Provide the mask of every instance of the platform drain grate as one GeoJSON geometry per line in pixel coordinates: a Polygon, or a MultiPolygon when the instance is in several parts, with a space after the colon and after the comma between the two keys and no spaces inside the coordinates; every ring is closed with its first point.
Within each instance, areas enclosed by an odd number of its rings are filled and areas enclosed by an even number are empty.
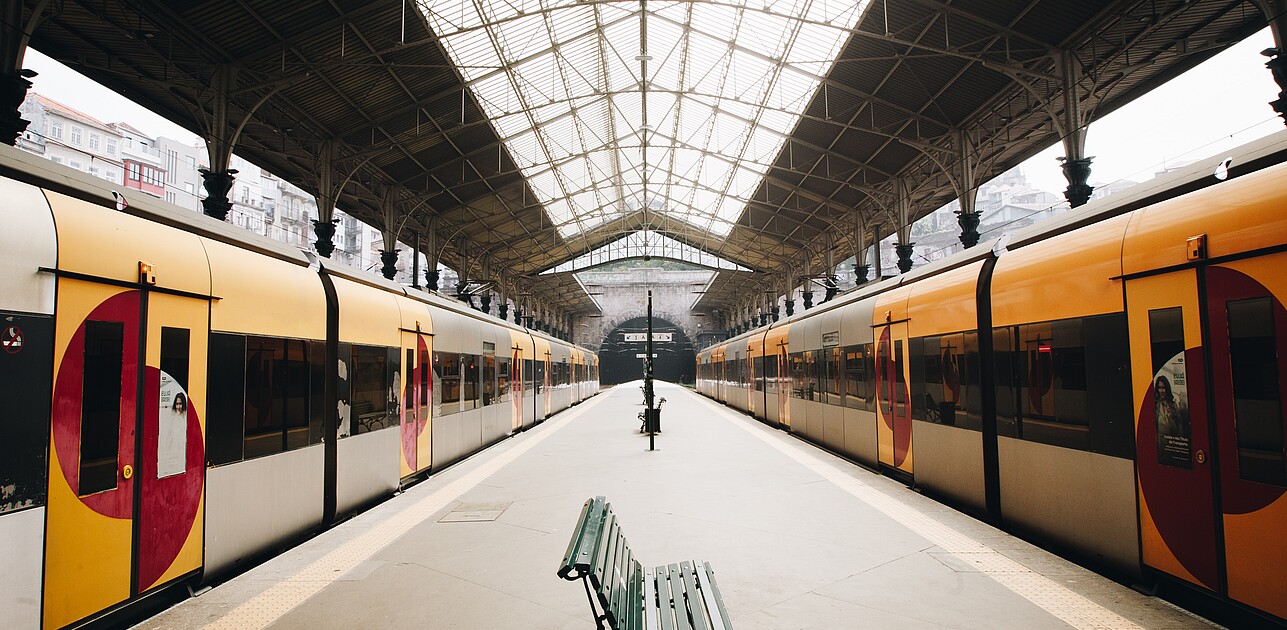
{"type": "Polygon", "coordinates": [[[437,521],[441,523],[454,522],[486,522],[496,520],[513,502],[504,502],[502,503],[481,503],[461,504],[437,521]]]}

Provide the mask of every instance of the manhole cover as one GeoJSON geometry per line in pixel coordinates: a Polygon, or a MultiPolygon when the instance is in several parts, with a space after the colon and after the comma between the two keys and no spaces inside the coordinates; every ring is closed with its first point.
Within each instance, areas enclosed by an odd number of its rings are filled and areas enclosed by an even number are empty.
{"type": "Polygon", "coordinates": [[[458,506],[439,520],[440,523],[453,522],[479,522],[494,521],[510,506],[512,502],[486,503],[462,504],[458,506]]]}

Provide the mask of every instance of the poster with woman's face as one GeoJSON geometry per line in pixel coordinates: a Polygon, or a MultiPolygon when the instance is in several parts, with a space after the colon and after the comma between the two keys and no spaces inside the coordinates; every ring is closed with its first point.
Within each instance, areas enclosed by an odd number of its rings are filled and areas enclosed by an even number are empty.
{"type": "Polygon", "coordinates": [[[1180,352],[1163,364],[1155,373],[1153,379],[1154,404],[1158,454],[1158,460],[1160,464],[1191,469],[1191,431],[1189,417],[1187,379],[1184,352],[1180,352]]]}
{"type": "Polygon", "coordinates": [[[182,386],[163,370],[160,375],[158,423],[157,479],[185,473],[186,467],[188,397],[182,386]]]}

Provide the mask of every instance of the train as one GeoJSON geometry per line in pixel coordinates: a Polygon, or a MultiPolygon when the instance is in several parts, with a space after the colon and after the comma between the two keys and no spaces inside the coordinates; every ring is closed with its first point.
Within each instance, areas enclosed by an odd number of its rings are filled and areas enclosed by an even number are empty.
{"type": "Polygon", "coordinates": [[[0,147],[0,196],[5,206],[0,239],[0,404],[4,406],[0,455],[0,625],[11,628],[55,628],[109,620],[155,594],[214,580],[391,495],[404,486],[597,393],[598,357],[568,342],[485,315],[456,300],[400,285],[257,235],[9,147],[0,147]]]}
{"type": "Polygon", "coordinates": [[[1280,133],[1202,161],[903,274],[864,285],[804,312],[748,331],[697,353],[699,392],[1049,548],[1132,582],[1166,586],[1263,621],[1287,620],[1287,468],[1282,394],[1287,384],[1287,133],[1280,133]]]}

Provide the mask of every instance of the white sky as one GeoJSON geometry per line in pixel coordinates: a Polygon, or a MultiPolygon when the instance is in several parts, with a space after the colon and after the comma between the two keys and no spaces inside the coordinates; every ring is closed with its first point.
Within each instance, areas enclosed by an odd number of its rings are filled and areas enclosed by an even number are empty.
{"type": "MultiPolygon", "coordinates": [[[[1091,183],[1105,183],[1125,178],[1141,181],[1150,177],[1165,164],[1205,157],[1285,128],[1267,103],[1277,97],[1278,89],[1259,52],[1274,45],[1267,28],[1185,74],[1090,125],[1086,152],[1093,157],[1091,183]]],[[[23,65],[38,72],[32,90],[107,122],[124,121],[146,133],[197,142],[198,138],[174,123],[93,82],[31,48],[23,65]]],[[[1064,153],[1058,143],[1023,164],[1024,173],[1035,187],[1059,193],[1067,186],[1056,158],[1064,153]]]]}

